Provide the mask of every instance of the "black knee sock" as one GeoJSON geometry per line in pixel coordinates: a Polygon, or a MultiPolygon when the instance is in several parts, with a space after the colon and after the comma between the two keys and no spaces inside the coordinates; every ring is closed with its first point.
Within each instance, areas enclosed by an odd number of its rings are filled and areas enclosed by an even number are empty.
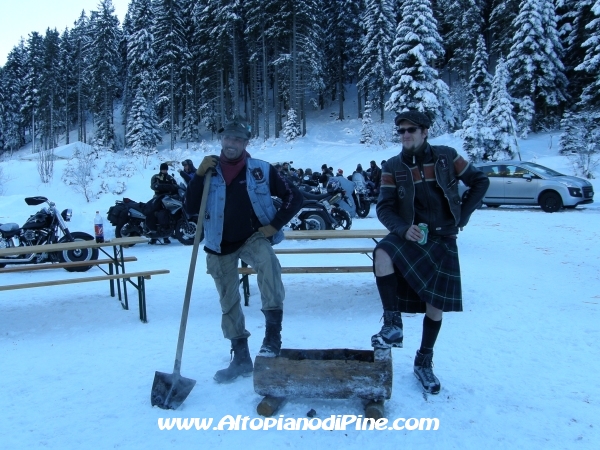
{"type": "Polygon", "coordinates": [[[399,305],[397,299],[397,282],[396,277],[394,273],[384,276],[376,276],[376,283],[380,296],[384,310],[395,311],[399,311],[399,305]]]}
{"type": "Polygon", "coordinates": [[[441,327],[442,321],[435,321],[431,319],[425,315],[423,322],[423,327],[421,347],[419,351],[423,354],[428,354],[433,352],[433,348],[434,346],[441,327]]]}

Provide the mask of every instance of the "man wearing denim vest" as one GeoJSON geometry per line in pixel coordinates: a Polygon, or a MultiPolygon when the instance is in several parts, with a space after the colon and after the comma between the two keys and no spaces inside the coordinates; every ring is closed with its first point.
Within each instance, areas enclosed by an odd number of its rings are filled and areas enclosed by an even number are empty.
{"type": "Polygon", "coordinates": [[[281,266],[271,246],[283,240],[282,227],[291,220],[301,207],[303,199],[301,193],[269,163],[250,157],[246,150],[251,134],[247,125],[242,119],[236,118],[219,130],[222,148],[220,156],[206,156],[197,170],[196,175],[190,182],[186,200],[186,209],[191,213],[198,213],[206,172],[213,169],[203,224],[205,235],[205,250],[207,254],[207,270],[213,278],[219,295],[222,312],[221,326],[225,338],[230,339],[233,358],[228,368],[216,372],[214,379],[220,383],[232,381],[239,376],[250,376],[254,369],[247,342],[250,333],[246,330],[239,289],[238,268],[240,259],[255,269],[262,302],[262,310],[266,318],[265,337],[258,355],[270,357],[278,357],[281,347],[281,338],[284,292],[281,276],[281,266]],[[272,196],[282,199],[282,207],[277,211],[273,205],[272,196]]]}

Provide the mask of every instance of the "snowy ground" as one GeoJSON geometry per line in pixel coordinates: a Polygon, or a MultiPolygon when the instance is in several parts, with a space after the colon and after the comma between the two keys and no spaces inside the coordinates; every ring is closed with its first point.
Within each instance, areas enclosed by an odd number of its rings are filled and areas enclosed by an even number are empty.
{"type": "MultiPolygon", "coordinates": [[[[191,249],[176,242],[168,246],[136,245],[125,253],[139,258],[135,269],[169,268],[171,273],[148,281],[148,324],[138,321],[136,301],[127,312],[108,293],[106,284],[98,283],[0,293],[0,356],[4,394],[0,398],[2,448],[227,448],[309,448],[343,447],[367,449],[414,448],[595,448],[599,441],[600,389],[593,374],[600,369],[598,354],[600,297],[600,203],[548,215],[535,207],[482,208],[459,237],[465,312],[445,314],[433,361],[443,388],[438,396],[423,396],[412,373],[412,360],[420,342],[422,316],[405,316],[405,348],[393,351],[394,380],[392,398],[386,404],[387,418],[439,418],[438,431],[356,431],[352,425],[345,431],[296,431],[158,430],[158,418],[212,418],[217,422],[227,415],[258,418],[255,408],[261,398],[254,393],[251,377],[226,385],[216,385],[211,376],[229,363],[229,343],[222,338],[217,294],[201,253],[197,268],[181,374],[198,382],[179,411],[164,411],[150,406],[150,391],[155,370],[171,374],[191,249]]],[[[369,348],[370,336],[380,329],[381,307],[372,274],[332,275],[284,275],[286,291],[283,339],[285,348],[369,348]]],[[[369,161],[386,159],[400,151],[396,145],[365,147],[358,144],[359,121],[336,122],[324,116],[299,143],[252,143],[251,155],[271,161],[294,160],[293,166],[317,170],[325,162],[350,174],[358,162],[367,168],[369,161]]],[[[55,177],[48,187],[39,182],[35,162],[16,157],[0,163],[5,178],[0,203],[0,223],[22,222],[38,208],[25,205],[23,197],[40,194],[55,200],[60,208],[73,208],[72,230],[91,232],[95,210],[105,213],[119,196],[106,195],[90,203],[55,177]]],[[[286,418],[303,418],[312,407],[322,420],[334,415],[362,415],[360,401],[292,398],[279,413],[286,418]]],[[[523,158],[572,174],[567,159],[557,156],[557,135],[544,134],[520,143],[523,158]]],[[[251,280],[251,307],[245,308],[252,355],[258,351],[264,330],[256,283],[251,280]]],[[[139,169],[123,195],[142,201],[150,199],[149,180],[160,162],[155,158],[148,169],[139,169]]],[[[373,210],[367,219],[354,219],[353,229],[381,228],[373,210]]],[[[329,256],[329,263],[347,262],[366,263],[362,255],[329,256]]],[[[27,282],[33,274],[11,274],[11,283],[27,282]]],[[[460,141],[448,136],[432,141],[460,147],[460,141]]],[[[181,150],[177,156],[189,154],[197,165],[205,154],[181,150]]],[[[57,276],[51,271],[34,274],[38,280],[57,276]]],[[[313,246],[313,242],[282,242],[286,246],[313,246]]],[[[282,265],[298,263],[282,255],[282,265]]],[[[55,163],[58,175],[66,162],[55,163]]],[[[163,161],[172,155],[165,151],[159,155],[163,161]]]]}

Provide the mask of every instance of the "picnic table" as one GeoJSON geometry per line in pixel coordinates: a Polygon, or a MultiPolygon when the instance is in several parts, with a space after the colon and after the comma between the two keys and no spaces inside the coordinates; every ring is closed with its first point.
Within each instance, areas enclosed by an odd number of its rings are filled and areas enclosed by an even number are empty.
{"type": "MultiPolygon", "coordinates": [[[[348,273],[373,272],[371,255],[378,240],[384,237],[390,232],[386,229],[375,229],[355,230],[322,230],[284,231],[285,238],[283,242],[291,240],[311,240],[310,246],[306,246],[290,248],[275,246],[274,250],[277,255],[296,255],[319,254],[325,255],[334,254],[364,254],[370,259],[371,263],[367,265],[340,265],[282,266],[282,274],[331,273],[348,273]],[[327,244],[331,239],[342,240],[348,240],[351,246],[338,246],[334,247],[321,245],[312,245],[316,242],[327,244]]],[[[238,272],[242,277],[240,281],[243,287],[245,305],[248,306],[250,294],[248,276],[256,273],[254,269],[248,266],[245,262],[241,261],[241,265],[238,272]]]]}
{"type": "Polygon", "coordinates": [[[145,280],[150,279],[153,275],[168,274],[169,270],[163,269],[132,272],[126,272],[125,263],[137,261],[137,257],[124,257],[124,249],[139,243],[145,243],[148,239],[141,237],[126,237],[112,239],[99,243],[94,240],[58,243],[52,244],[6,248],[0,249],[0,258],[18,255],[45,252],[59,252],[80,249],[97,249],[104,254],[106,258],[89,261],[83,261],[59,263],[25,264],[10,266],[0,269],[0,283],[0,291],[4,291],[100,281],[109,281],[110,287],[110,295],[115,298],[115,284],[118,297],[123,309],[129,310],[127,287],[128,283],[138,291],[138,297],[140,318],[141,322],[147,322],[145,280]],[[55,279],[15,284],[9,284],[6,274],[30,271],[34,273],[44,270],[72,268],[94,266],[101,268],[105,275],[99,276],[81,276],[82,272],[73,272],[70,278],[55,279]],[[137,283],[131,280],[137,278],[137,283]],[[106,270],[102,265],[107,265],[106,270]]]}

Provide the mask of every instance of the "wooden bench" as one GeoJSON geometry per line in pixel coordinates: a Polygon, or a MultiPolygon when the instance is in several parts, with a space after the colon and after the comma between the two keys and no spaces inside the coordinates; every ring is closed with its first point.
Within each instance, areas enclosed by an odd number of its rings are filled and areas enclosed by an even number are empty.
{"type": "MultiPolygon", "coordinates": [[[[311,231],[289,231],[284,233],[286,240],[318,240],[341,239],[371,239],[375,243],[371,246],[365,247],[312,247],[285,248],[273,247],[276,255],[298,255],[319,254],[323,255],[334,254],[364,254],[372,261],[372,255],[377,239],[383,238],[388,234],[388,230],[333,230],[311,231]]],[[[365,273],[372,272],[374,268],[370,265],[317,266],[282,266],[282,274],[332,273],[365,273]]],[[[257,272],[242,261],[238,273],[243,276],[240,281],[243,287],[245,305],[248,306],[250,297],[248,276],[257,272]]]]}
{"type": "MultiPolygon", "coordinates": [[[[109,264],[109,274],[112,274],[111,267],[115,262],[111,259],[100,259],[95,261],[79,262],[53,263],[33,264],[25,264],[0,268],[0,274],[5,273],[16,273],[21,272],[64,268],[63,269],[78,267],[93,266],[99,266],[103,264],[109,264]]],[[[137,257],[123,257],[124,262],[133,262],[137,261],[137,257]]]]}
{"type": "Polygon", "coordinates": [[[163,269],[132,272],[125,272],[125,262],[137,261],[137,257],[125,257],[122,249],[143,242],[147,242],[146,238],[130,237],[128,238],[119,238],[99,243],[92,240],[88,241],[67,242],[34,246],[0,249],[0,256],[16,255],[43,252],[59,252],[83,248],[97,249],[106,255],[107,259],[46,264],[17,266],[0,269],[0,273],[13,273],[54,269],[93,266],[100,268],[106,275],[98,276],[79,276],[84,272],[73,272],[71,278],[59,279],[17,284],[8,284],[0,285],[0,291],[4,291],[99,281],[110,281],[110,296],[115,297],[114,283],[116,283],[118,298],[124,310],[128,308],[127,284],[132,285],[138,292],[140,321],[147,322],[145,280],[157,275],[170,273],[170,270],[163,269]],[[108,271],[103,268],[102,264],[108,264],[108,271]],[[112,246],[112,253],[105,251],[112,246]],[[121,282],[122,280],[123,295],[121,295],[121,282]],[[137,278],[137,283],[132,280],[137,278]]]}
{"type": "Polygon", "coordinates": [[[154,270],[114,274],[89,277],[76,277],[67,279],[55,280],[6,285],[0,285],[0,291],[5,291],[22,289],[43,287],[100,281],[110,281],[120,279],[129,282],[138,290],[139,312],[141,321],[147,323],[146,299],[145,294],[145,281],[155,275],[167,274],[171,271],[164,269],[160,270],[154,270]],[[137,284],[130,279],[137,278],[137,284]]]}

